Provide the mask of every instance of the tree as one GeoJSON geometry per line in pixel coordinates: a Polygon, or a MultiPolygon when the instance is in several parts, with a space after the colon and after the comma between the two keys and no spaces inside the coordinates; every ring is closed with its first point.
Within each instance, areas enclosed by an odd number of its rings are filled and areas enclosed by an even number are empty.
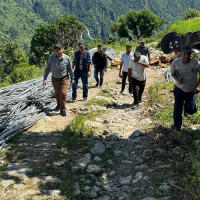
{"type": "Polygon", "coordinates": [[[154,32],[155,31],[159,29],[160,27],[164,22],[160,17],[156,15],[149,9],[145,9],[140,11],[131,10],[125,15],[127,16],[122,16],[120,17],[118,22],[114,22],[111,27],[111,31],[114,32],[116,32],[120,38],[123,38],[124,37],[129,39],[130,40],[134,37],[138,38],[137,39],[141,37],[147,37],[151,36],[154,32]]]}
{"type": "Polygon", "coordinates": [[[193,9],[190,8],[186,14],[185,15],[183,19],[186,20],[190,19],[191,18],[200,17],[200,11],[193,9]]]}
{"type": "Polygon", "coordinates": [[[5,43],[1,43],[0,46],[0,58],[1,62],[0,75],[0,86],[4,86],[23,81],[31,79],[36,71],[36,67],[34,66],[30,66],[28,62],[28,58],[27,58],[25,53],[20,47],[18,43],[12,42],[7,42],[5,43]]]}
{"type": "Polygon", "coordinates": [[[31,48],[29,58],[30,56],[30,64],[36,64],[37,66],[41,66],[45,63],[47,59],[52,53],[52,45],[59,42],[60,43],[67,49],[71,47],[75,47],[77,46],[77,42],[81,39],[83,31],[85,30],[85,25],[77,21],[77,18],[73,16],[67,15],[66,15],[59,18],[55,21],[48,25],[41,26],[37,29],[36,30],[33,37],[31,41],[31,48]]]}
{"type": "Polygon", "coordinates": [[[114,36],[110,36],[108,39],[107,37],[106,44],[115,44],[117,42],[117,38],[114,36]]]}
{"type": "Polygon", "coordinates": [[[21,63],[28,62],[28,60],[25,53],[23,52],[18,43],[12,42],[8,42],[4,43],[1,43],[0,48],[1,67],[2,68],[1,71],[6,75],[7,75],[11,74],[14,70],[15,66],[21,63]]]}

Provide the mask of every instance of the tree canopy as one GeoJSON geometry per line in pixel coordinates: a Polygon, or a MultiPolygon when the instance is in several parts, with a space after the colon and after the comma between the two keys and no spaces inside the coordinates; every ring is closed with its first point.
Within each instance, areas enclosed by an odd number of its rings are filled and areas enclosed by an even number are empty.
{"type": "Polygon", "coordinates": [[[156,15],[149,9],[145,9],[140,11],[130,10],[125,16],[121,16],[118,21],[119,22],[114,22],[111,27],[111,30],[113,33],[116,32],[120,38],[128,38],[130,41],[133,37],[138,38],[143,37],[147,37],[151,36],[154,32],[155,31],[159,29],[160,27],[164,22],[160,17],[156,15]]]}
{"type": "Polygon", "coordinates": [[[45,63],[47,59],[52,52],[52,46],[57,43],[61,43],[67,50],[70,47],[76,47],[78,41],[81,39],[83,31],[85,30],[85,25],[77,21],[77,18],[73,16],[67,15],[65,15],[48,25],[44,25],[37,28],[31,41],[30,59],[30,63],[33,64],[37,64],[35,65],[40,66],[45,63]]]}

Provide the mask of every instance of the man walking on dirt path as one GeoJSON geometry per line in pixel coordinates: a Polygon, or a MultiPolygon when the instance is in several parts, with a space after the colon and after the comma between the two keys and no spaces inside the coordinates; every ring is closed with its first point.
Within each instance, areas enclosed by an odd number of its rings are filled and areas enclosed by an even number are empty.
{"type": "Polygon", "coordinates": [[[94,53],[93,57],[92,58],[94,66],[94,75],[96,82],[96,87],[98,87],[98,85],[101,89],[103,84],[104,72],[108,71],[107,70],[107,64],[108,66],[107,58],[105,53],[103,53],[103,49],[102,45],[98,45],[97,48],[98,51],[94,53]],[[98,76],[98,75],[100,72],[100,82],[98,76]]]}
{"type": "MultiPolygon", "coordinates": [[[[121,61],[119,73],[119,77],[122,78],[122,85],[121,92],[119,93],[123,94],[124,92],[124,91],[126,84],[126,80],[128,75],[128,71],[129,63],[133,56],[132,50],[132,46],[128,45],[126,47],[126,51],[121,57],[121,61]]],[[[129,93],[132,94],[132,85],[130,81],[129,84],[129,93]]]]}
{"type": "Polygon", "coordinates": [[[142,56],[143,55],[147,57],[148,55],[148,60],[150,65],[151,58],[150,51],[149,52],[149,48],[146,44],[145,46],[145,40],[143,37],[140,42],[140,44],[141,45],[137,46],[136,51],[140,52],[142,56]]]}
{"type": "Polygon", "coordinates": [[[176,85],[174,91],[175,102],[174,105],[174,125],[173,130],[178,131],[180,131],[182,124],[182,117],[183,105],[184,107],[184,112],[185,116],[190,115],[191,115],[197,112],[196,103],[197,94],[200,92],[200,78],[198,81],[198,74],[200,74],[200,62],[196,59],[191,57],[192,50],[190,46],[186,45],[182,47],[181,52],[181,56],[172,62],[171,69],[171,74],[175,80],[176,81],[176,85]]]}
{"type": "Polygon", "coordinates": [[[74,77],[72,69],[72,67],[70,59],[67,55],[63,53],[63,46],[59,43],[54,46],[54,52],[55,54],[50,57],[47,63],[47,65],[44,72],[44,78],[43,82],[44,88],[46,85],[46,80],[51,69],[52,73],[52,84],[54,88],[57,102],[57,106],[55,110],[57,111],[61,110],[60,111],[61,116],[65,116],[67,115],[66,110],[66,98],[68,86],[69,78],[69,74],[71,79],[71,83],[73,86],[74,77]]]}
{"type": "Polygon", "coordinates": [[[134,100],[133,104],[132,109],[136,109],[138,107],[142,100],[142,94],[143,94],[146,83],[146,68],[149,67],[149,64],[146,56],[139,54],[141,53],[136,51],[134,54],[133,58],[130,60],[129,64],[128,73],[128,77],[129,83],[131,82],[133,89],[133,94],[134,100]]]}
{"type": "Polygon", "coordinates": [[[76,101],[77,95],[77,88],[78,80],[81,78],[82,83],[83,87],[83,101],[86,102],[88,97],[88,77],[92,76],[91,75],[92,63],[91,59],[90,54],[86,49],[85,51],[85,46],[84,42],[79,42],[78,45],[79,50],[76,51],[74,55],[73,64],[72,62],[72,67],[74,70],[74,81],[72,95],[72,100],[75,101],[76,101]]]}

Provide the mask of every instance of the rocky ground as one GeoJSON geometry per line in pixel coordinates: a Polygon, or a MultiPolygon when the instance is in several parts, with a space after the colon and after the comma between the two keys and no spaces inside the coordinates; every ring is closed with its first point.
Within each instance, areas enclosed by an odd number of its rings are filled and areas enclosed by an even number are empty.
{"type": "MultiPolygon", "coordinates": [[[[61,199],[86,200],[92,199],[101,200],[168,200],[175,199],[172,194],[172,184],[174,180],[174,176],[172,166],[177,155],[181,154],[180,149],[165,140],[165,131],[159,128],[155,128],[151,117],[153,109],[149,104],[148,91],[150,86],[164,79],[164,69],[153,67],[147,70],[147,86],[144,93],[143,100],[138,109],[132,110],[130,107],[133,102],[133,97],[129,94],[127,89],[124,95],[120,95],[121,83],[116,69],[110,69],[106,75],[104,87],[109,93],[111,97],[103,97],[99,95],[100,88],[93,88],[94,82],[91,83],[91,87],[89,91],[90,99],[105,99],[111,103],[107,106],[97,106],[93,105],[85,106],[81,100],[77,102],[73,103],[68,102],[68,110],[69,116],[64,118],[56,114],[50,117],[46,117],[26,132],[20,135],[8,145],[8,149],[1,152],[1,175],[0,199],[5,200],[15,200],[32,199],[36,200],[55,199],[61,200],[61,199]],[[80,140],[85,143],[78,148],[62,148],[59,141],[62,137],[62,131],[74,118],[79,113],[86,115],[97,110],[101,111],[99,115],[92,120],[88,120],[84,122],[87,126],[91,127],[96,134],[90,138],[86,137],[76,140],[80,140]]],[[[81,99],[81,92],[78,98],[81,99]]]]}

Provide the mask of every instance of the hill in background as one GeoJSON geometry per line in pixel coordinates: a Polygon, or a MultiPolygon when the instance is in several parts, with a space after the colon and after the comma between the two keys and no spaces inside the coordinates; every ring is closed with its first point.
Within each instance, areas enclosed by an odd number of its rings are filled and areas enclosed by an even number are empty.
{"type": "Polygon", "coordinates": [[[173,21],[180,20],[190,7],[191,8],[200,9],[200,0],[173,0],[175,1],[167,0],[93,0],[2,0],[0,3],[0,40],[3,41],[7,39],[12,40],[19,41],[23,44],[25,49],[28,49],[29,44],[35,28],[36,28],[41,24],[49,23],[54,20],[63,15],[68,14],[77,16],[79,21],[83,22],[89,29],[92,37],[97,38],[102,38],[104,39],[108,37],[110,33],[110,24],[114,21],[121,15],[126,14],[131,9],[140,10],[146,8],[150,8],[155,14],[159,15],[164,19],[167,24],[173,21]]]}

